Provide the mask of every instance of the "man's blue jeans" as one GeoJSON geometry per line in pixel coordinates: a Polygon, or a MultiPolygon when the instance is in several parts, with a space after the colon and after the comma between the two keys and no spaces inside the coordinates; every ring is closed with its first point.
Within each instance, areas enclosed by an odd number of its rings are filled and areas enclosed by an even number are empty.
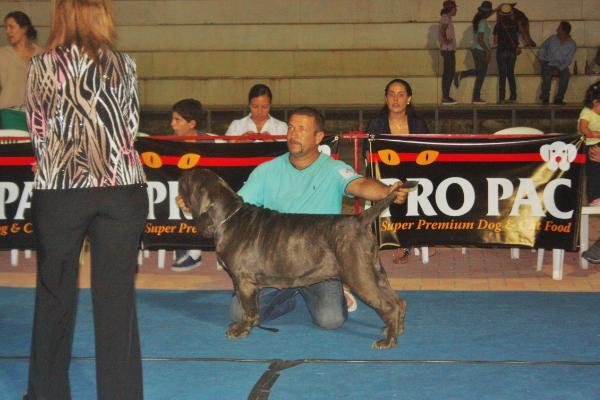
{"type": "MultiPolygon", "coordinates": [[[[337,329],[347,320],[347,305],[344,296],[341,282],[336,279],[330,279],[305,287],[289,288],[283,289],[265,288],[260,291],[259,300],[260,319],[261,323],[275,319],[293,310],[296,304],[296,295],[300,294],[304,300],[314,323],[324,329],[337,329]]],[[[230,316],[233,321],[241,321],[243,312],[237,296],[234,296],[230,308],[230,316]]]]}
{"type": "Polygon", "coordinates": [[[497,51],[496,55],[498,70],[498,98],[501,102],[505,100],[506,90],[506,79],[509,83],[510,93],[510,100],[517,100],[517,92],[515,74],[515,67],[517,56],[515,52],[503,50],[504,51],[497,51]]]}
{"type": "MultiPolygon", "coordinates": [[[[553,71],[556,67],[550,66],[547,62],[541,61],[542,84],[541,89],[540,100],[544,101],[548,101],[549,99],[550,90],[553,71]]],[[[566,92],[569,82],[570,76],[569,67],[560,70],[559,81],[557,92],[554,101],[562,101],[566,92]]]]}

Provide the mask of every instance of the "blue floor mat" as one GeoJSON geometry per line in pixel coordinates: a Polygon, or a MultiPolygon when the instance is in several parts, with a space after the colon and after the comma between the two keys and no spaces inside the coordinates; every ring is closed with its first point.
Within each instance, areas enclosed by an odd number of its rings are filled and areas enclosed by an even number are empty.
{"type": "MultiPolygon", "coordinates": [[[[241,340],[228,340],[224,335],[228,322],[229,293],[218,291],[166,291],[138,290],[138,309],[142,346],[146,399],[162,399],[247,398],[253,386],[269,366],[269,360],[421,360],[429,363],[384,363],[368,364],[346,363],[305,363],[283,371],[271,389],[269,399],[332,398],[406,398],[410,399],[487,398],[498,399],[515,398],[600,398],[600,389],[596,377],[600,374],[600,293],[488,292],[405,292],[400,294],[409,302],[405,330],[396,349],[380,351],[370,349],[371,342],[380,337],[382,323],[374,311],[362,304],[341,329],[326,332],[313,326],[301,299],[295,311],[266,325],[281,329],[277,334],[255,328],[249,337],[241,340]],[[501,364],[507,360],[547,362],[553,361],[588,362],[593,365],[571,364],[501,364]],[[466,362],[455,364],[431,364],[436,360],[456,360],[466,362]],[[531,393],[546,394],[541,397],[530,397],[531,393]],[[336,395],[320,397],[331,390],[336,395]],[[564,392],[578,394],[569,397],[564,392]]],[[[27,373],[27,360],[16,358],[26,356],[29,351],[34,294],[32,289],[0,288],[0,393],[8,393],[7,399],[17,398],[25,388],[27,373]]],[[[92,399],[95,382],[93,361],[77,357],[94,357],[90,292],[81,290],[71,369],[74,399],[92,399]]]]}

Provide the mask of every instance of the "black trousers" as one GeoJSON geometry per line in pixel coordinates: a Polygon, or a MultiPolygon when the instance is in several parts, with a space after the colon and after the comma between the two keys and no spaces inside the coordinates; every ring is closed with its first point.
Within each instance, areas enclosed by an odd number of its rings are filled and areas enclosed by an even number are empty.
{"type": "Polygon", "coordinates": [[[510,100],[517,100],[517,92],[515,74],[515,67],[517,56],[516,52],[504,50],[502,51],[497,51],[496,55],[498,70],[498,99],[502,101],[505,100],[506,90],[506,80],[508,80],[510,92],[510,100]]]}
{"type": "Polygon", "coordinates": [[[37,281],[28,388],[28,399],[70,400],[69,372],[77,301],[77,282],[80,252],[85,236],[89,236],[91,256],[91,287],[94,323],[97,385],[97,398],[103,400],[130,400],[143,399],[141,359],[136,310],[134,281],[139,243],[148,211],[148,199],[145,185],[63,190],[34,190],[32,200],[32,216],[37,244],[37,281]]]}
{"type": "Polygon", "coordinates": [[[450,90],[453,79],[455,73],[456,67],[455,51],[441,50],[441,54],[443,59],[442,89],[443,98],[447,100],[450,96],[450,90]]]}

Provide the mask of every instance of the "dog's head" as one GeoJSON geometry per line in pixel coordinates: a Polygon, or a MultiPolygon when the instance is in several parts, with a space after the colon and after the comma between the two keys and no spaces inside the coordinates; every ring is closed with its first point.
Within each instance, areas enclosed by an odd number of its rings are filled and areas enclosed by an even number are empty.
{"type": "Polygon", "coordinates": [[[546,161],[547,166],[551,171],[555,171],[560,168],[560,170],[565,171],[569,170],[571,164],[575,159],[577,155],[577,148],[572,144],[568,144],[561,141],[557,141],[550,144],[543,145],[540,149],[540,154],[543,160],[546,161]]]}
{"type": "Polygon", "coordinates": [[[240,197],[235,194],[225,181],[212,171],[204,169],[194,169],[185,172],[180,176],[179,183],[179,193],[186,205],[191,211],[194,219],[202,235],[206,237],[211,237],[215,234],[217,225],[237,206],[242,202],[240,197]]]}

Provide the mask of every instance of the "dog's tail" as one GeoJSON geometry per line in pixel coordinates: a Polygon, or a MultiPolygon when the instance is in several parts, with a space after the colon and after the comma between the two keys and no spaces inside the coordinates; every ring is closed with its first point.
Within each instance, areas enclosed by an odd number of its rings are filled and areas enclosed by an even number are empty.
{"type": "Polygon", "coordinates": [[[361,213],[358,217],[359,221],[362,225],[368,225],[372,223],[378,215],[390,205],[394,200],[396,196],[396,192],[392,192],[383,199],[375,203],[369,208],[361,213]]]}

